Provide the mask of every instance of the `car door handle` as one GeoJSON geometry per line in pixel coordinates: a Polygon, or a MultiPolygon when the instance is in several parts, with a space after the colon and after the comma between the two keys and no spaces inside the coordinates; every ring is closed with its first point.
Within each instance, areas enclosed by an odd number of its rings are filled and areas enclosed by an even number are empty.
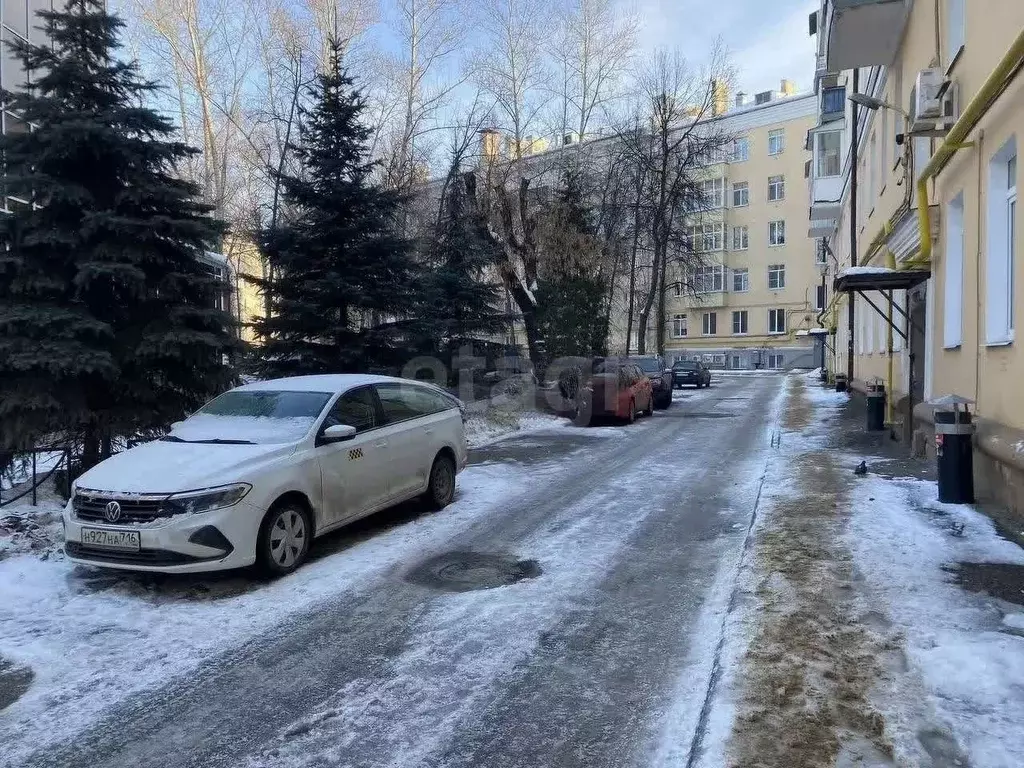
{"type": "Polygon", "coordinates": [[[434,429],[432,428],[426,428],[424,431],[424,433],[429,435],[434,433],[434,429]]]}
{"type": "Polygon", "coordinates": [[[374,447],[379,448],[384,448],[388,446],[388,444],[386,441],[382,441],[375,444],[374,447]]]}

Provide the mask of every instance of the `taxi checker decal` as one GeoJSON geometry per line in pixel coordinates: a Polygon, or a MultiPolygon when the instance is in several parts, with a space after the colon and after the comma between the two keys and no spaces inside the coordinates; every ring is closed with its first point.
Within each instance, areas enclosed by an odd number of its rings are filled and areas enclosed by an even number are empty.
{"type": "Polygon", "coordinates": [[[361,448],[357,448],[355,449],[351,449],[348,453],[348,458],[351,462],[351,460],[361,459],[363,456],[363,452],[361,448]]]}

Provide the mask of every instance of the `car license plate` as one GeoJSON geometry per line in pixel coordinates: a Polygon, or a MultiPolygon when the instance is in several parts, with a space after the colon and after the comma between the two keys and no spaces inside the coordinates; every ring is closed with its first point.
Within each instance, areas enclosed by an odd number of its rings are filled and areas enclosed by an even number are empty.
{"type": "Polygon", "coordinates": [[[81,528],[81,544],[114,550],[133,551],[139,551],[141,547],[140,533],[136,531],[127,531],[85,528],[81,528]]]}

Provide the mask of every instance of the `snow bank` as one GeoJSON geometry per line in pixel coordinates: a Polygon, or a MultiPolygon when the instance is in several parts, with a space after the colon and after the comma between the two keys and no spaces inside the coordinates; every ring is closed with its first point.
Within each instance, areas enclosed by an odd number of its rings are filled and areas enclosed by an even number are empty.
{"type": "Polygon", "coordinates": [[[566,427],[569,423],[567,419],[534,411],[519,412],[500,409],[492,409],[480,414],[468,415],[466,423],[466,435],[469,446],[473,448],[482,447],[512,436],[566,427]]]}
{"type": "Polygon", "coordinates": [[[1024,734],[1018,725],[1024,720],[1024,639],[1017,628],[1024,626],[1024,608],[966,591],[955,583],[949,571],[958,563],[1001,563],[1024,566],[1024,550],[999,536],[991,520],[968,506],[938,504],[934,483],[910,480],[890,481],[871,476],[854,484],[853,516],[846,539],[871,589],[883,598],[890,618],[905,638],[905,650],[913,672],[921,676],[930,699],[975,768],[1001,768],[1024,765],[1024,734]]]}
{"type": "Polygon", "coordinates": [[[46,501],[41,500],[38,506],[19,504],[0,508],[0,560],[20,554],[31,554],[46,559],[60,554],[62,533],[61,518],[62,504],[56,500],[46,501]]]}

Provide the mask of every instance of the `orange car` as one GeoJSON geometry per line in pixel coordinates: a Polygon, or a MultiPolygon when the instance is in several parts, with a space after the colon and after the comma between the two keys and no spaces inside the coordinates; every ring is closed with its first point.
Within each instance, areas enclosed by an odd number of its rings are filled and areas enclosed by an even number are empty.
{"type": "Polygon", "coordinates": [[[611,418],[631,424],[640,415],[650,415],[653,411],[653,394],[650,379],[636,364],[628,360],[613,358],[597,358],[590,364],[589,369],[584,371],[581,384],[576,396],[575,421],[586,426],[596,419],[611,418]]]}

